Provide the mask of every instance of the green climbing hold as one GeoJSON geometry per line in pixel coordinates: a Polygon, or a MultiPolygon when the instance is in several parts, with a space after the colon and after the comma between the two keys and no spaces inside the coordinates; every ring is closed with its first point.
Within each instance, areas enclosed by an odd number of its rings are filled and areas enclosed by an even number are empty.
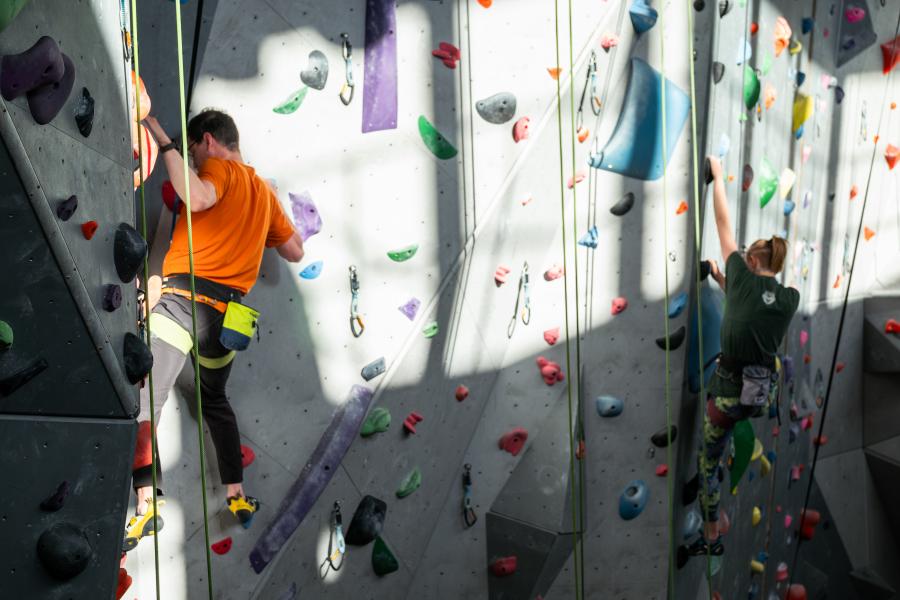
{"type": "Polygon", "coordinates": [[[732,463],[730,469],[730,488],[733,493],[737,487],[738,483],[750,464],[756,438],[752,426],[748,420],[744,419],[737,422],[733,431],[733,439],[734,451],[732,463]]]}
{"type": "Polygon", "coordinates": [[[426,338],[431,338],[438,334],[439,330],[438,322],[434,321],[427,324],[423,330],[423,333],[426,338]]]}
{"type": "Polygon", "coordinates": [[[13,345],[14,337],[13,328],[6,322],[0,319],[0,350],[5,350],[9,348],[13,345]]]}
{"type": "Polygon", "coordinates": [[[302,104],[309,90],[308,86],[304,86],[290,96],[285,101],[274,108],[273,111],[279,114],[290,114],[295,112],[302,104]]]}
{"type": "Polygon", "coordinates": [[[424,116],[420,116],[418,120],[418,127],[420,135],[427,148],[438,158],[446,160],[457,156],[457,149],[441,134],[436,129],[424,116]]]}
{"type": "Polygon", "coordinates": [[[404,478],[396,492],[396,496],[399,498],[403,498],[411,494],[420,487],[422,477],[421,472],[418,467],[414,467],[412,471],[404,478]]]}
{"type": "Polygon", "coordinates": [[[766,76],[770,70],[772,66],[773,62],[772,56],[768,53],[763,56],[760,67],[760,72],[762,76],[766,76]]]}
{"type": "Polygon", "coordinates": [[[419,247],[417,243],[400,249],[389,251],[387,254],[390,259],[396,262],[403,262],[409,260],[416,254],[419,247]]]}
{"type": "Polygon", "coordinates": [[[378,576],[384,576],[399,570],[399,564],[396,558],[379,535],[375,540],[373,547],[372,560],[372,565],[375,572],[378,576]]]}
{"type": "Polygon", "coordinates": [[[391,415],[388,409],[381,407],[376,407],[371,411],[361,428],[360,435],[363,437],[368,437],[377,433],[381,433],[387,431],[391,422],[391,415]]]}
{"type": "Polygon", "coordinates": [[[743,92],[745,105],[748,110],[752,110],[757,103],[759,99],[761,88],[760,82],[756,72],[754,69],[745,66],[744,75],[744,87],[743,92]]]}
{"type": "Polygon", "coordinates": [[[773,196],[778,187],[778,177],[770,163],[763,156],[757,179],[759,185],[760,203],[761,208],[766,206],[773,196]]]}
{"type": "Polygon", "coordinates": [[[18,14],[25,4],[27,4],[28,0],[6,0],[0,4],[0,31],[6,28],[10,23],[18,14]]]}

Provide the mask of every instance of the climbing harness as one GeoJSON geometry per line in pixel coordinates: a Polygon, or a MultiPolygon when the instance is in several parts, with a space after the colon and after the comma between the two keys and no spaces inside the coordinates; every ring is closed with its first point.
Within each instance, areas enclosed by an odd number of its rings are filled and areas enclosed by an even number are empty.
{"type": "Polygon", "coordinates": [[[582,142],[581,135],[583,131],[584,103],[589,90],[590,90],[590,104],[592,112],[595,116],[599,116],[600,112],[600,100],[597,94],[597,86],[596,82],[598,69],[596,51],[592,50],[589,59],[586,77],[577,112],[576,117],[575,127],[582,142]]]}
{"type": "Polygon", "coordinates": [[[345,81],[341,88],[339,95],[341,101],[345,106],[349,106],[352,101],[354,95],[355,85],[353,78],[352,51],[352,45],[350,41],[348,33],[341,33],[340,36],[342,40],[342,54],[345,64],[345,81]]]}
{"type": "Polygon", "coordinates": [[[471,497],[472,489],[471,464],[466,463],[464,466],[463,481],[463,488],[464,492],[463,501],[463,516],[466,527],[472,527],[477,521],[477,515],[474,510],[471,497]]]}
{"type": "Polygon", "coordinates": [[[528,265],[527,260],[523,265],[519,281],[515,307],[512,317],[509,323],[507,333],[510,339],[514,332],[519,314],[520,301],[524,298],[524,305],[521,311],[521,317],[523,324],[527,326],[530,322],[531,314],[528,265]]]}
{"type": "Polygon", "coordinates": [[[346,548],[344,536],[342,528],[342,518],[340,502],[335,500],[331,515],[331,528],[329,540],[328,556],[326,560],[332,570],[339,571],[343,565],[346,548]],[[339,558],[340,562],[336,563],[339,558]]]}
{"type": "Polygon", "coordinates": [[[362,317],[358,310],[359,285],[357,268],[354,264],[349,267],[349,275],[351,295],[350,318],[350,328],[354,337],[358,338],[363,334],[365,327],[362,317]]]}

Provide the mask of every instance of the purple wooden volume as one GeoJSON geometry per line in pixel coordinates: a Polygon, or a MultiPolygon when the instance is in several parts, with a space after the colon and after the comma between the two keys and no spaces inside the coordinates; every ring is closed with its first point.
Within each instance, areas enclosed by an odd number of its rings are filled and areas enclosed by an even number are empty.
{"type": "Polygon", "coordinates": [[[363,114],[362,133],[397,128],[398,101],[397,45],[396,36],[396,13],[395,0],[367,0],[366,7],[363,114]]]}

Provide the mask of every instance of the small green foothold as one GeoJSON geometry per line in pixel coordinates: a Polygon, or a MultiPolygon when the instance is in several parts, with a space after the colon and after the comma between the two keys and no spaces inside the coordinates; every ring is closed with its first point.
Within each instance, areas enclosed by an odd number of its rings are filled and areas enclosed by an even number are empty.
{"type": "Polygon", "coordinates": [[[422,475],[418,467],[415,467],[403,480],[396,492],[396,496],[399,498],[403,498],[409,495],[419,488],[421,484],[422,475]]]}
{"type": "Polygon", "coordinates": [[[418,127],[420,135],[427,148],[438,158],[446,160],[457,156],[457,149],[441,134],[436,129],[424,116],[420,116],[418,120],[418,127]]]}
{"type": "Polygon", "coordinates": [[[362,426],[360,434],[363,437],[368,437],[377,433],[385,432],[389,428],[391,421],[391,415],[388,409],[381,407],[375,407],[370,413],[362,426]]]}
{"type": "Polygon", "coordinates": [[[770,70],[772,66],[773,62],[772,56],[767,53],[762,59],[760,67],[760,71],[763,76],[766,76],[770,70]]]}
{"type": "Polygon", "coordinates": [[[399,569],[399,564],[396,558],[379,535],[375,540],[373,547],[372,560],[372,565],[375,572],[378,576],[383,576],[394,572],[399,569]]]}
{"type": "Polygon", "coordinates": [[[307,86],[304,86],[294,93],[285,101],[273,109],[274,112],[280,114],[290,114],[296,111],[300,107],[304,100],[309,89],[307,86]]]}
{"type": "Polygon", "coordinates": [[[416,254],[419,247],[417,243],[397,250],[389,251],[387,254],[390,259],[396,262],[403,262],[409,260],[416,254]]]}
{"type": "Polygon", "coordinates": [[[431,338],[438,334],[439,330],[439,325],[435,320],[424,327],[423,333],[426,338],[431,338]]]}
{"type": "Polygon", "coordinates": [[[0,319],[0,350],[5,350],[9,348],[13,345],[14,337],[13,328],[6,322],[0,319]]]}

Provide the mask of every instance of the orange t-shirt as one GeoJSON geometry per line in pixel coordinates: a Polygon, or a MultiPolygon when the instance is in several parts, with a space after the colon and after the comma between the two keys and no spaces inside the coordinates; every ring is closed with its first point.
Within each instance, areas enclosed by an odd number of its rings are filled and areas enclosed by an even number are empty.
{"type": "MultiPolygon", "coordinates": [[[[245,295],[256,282],[264,248],[282,245],[292,237],[294,228],[277,198],[267,183],[255,173],[253,168],[235,161],[209,158],[198,173],[200,179],[214,184],[218,198],[216,204],[208,210],[192,213],[195,275],[237,289],[245,295]]],[[[163,265],[163,276],[189,273],[186,217],[177,221],[163,265]]]]}

